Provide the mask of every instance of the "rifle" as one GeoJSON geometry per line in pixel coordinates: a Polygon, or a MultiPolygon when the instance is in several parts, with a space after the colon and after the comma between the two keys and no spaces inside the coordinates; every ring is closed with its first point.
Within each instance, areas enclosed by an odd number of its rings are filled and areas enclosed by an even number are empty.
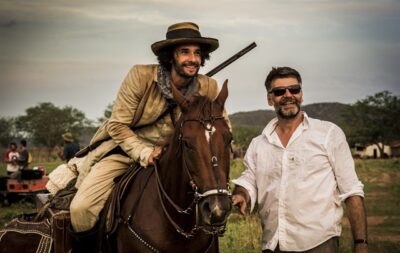
{"type": "Polygon", "coordinates": [[[255,42],[253,42],[248,46],[237,53],[214,68],[210,71],[205,74],[205,75],[210,77],[214,75],[227,66],[238,59],[245,54],[257,46],[255,42]]]}

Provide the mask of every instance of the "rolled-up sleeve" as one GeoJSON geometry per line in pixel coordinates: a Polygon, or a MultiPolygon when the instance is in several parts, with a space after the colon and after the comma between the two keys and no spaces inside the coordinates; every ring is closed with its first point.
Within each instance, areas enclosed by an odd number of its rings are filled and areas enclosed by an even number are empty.
{"type": "Polygon", "coordinates": [[[256,172],[256,153],[254,150],[255,146],[254,139],[249,146],[249,147],[244,158],[244,164],[246,168],[242,173],[240,177],[234,180],[233,179],[234,184],[239,185],[245,188],[248,192],[250,196],[250,211],[254,210],[255,203],[257,199],[257,195],[256,172]]]}
{"type": "Polygon", "coordinates": [[[334,124],[329,131],[326,145],[328,152],[329,157],[336,179],[338,187],[340,193],[339,197],[342,202],[349,197],[356,195],[364,197],[363,185],[358,178],[355,170],[355,166],[348,143],[347,143],[345,135],[341,129],[334,124]]]}
{"type": "Polygon", "coordinates": [[[153,145],[138,137],[130,127],[140,102],[144,94],[145,89],[141,86],[142,84],[136,67],[133,67],[124,80],[117,95],[111,116],[108,123],[107,128],[108,133],[115,141],[134,161],[139,162],[143,166],[147,166],[148,157],[153,150],[153,145]]]}

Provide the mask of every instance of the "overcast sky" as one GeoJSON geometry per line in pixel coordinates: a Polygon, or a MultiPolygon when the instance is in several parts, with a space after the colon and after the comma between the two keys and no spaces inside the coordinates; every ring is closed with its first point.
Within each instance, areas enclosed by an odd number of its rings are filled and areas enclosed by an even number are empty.
{"type": "Polygon", "coordinates": [[[229,113],[261,109],[267,109],[264,80],[272,66],[291,66],[302,73],[304,92],[304,103],[329,102],[352,103],[386,89],[399,96],[400,90],[400,0],[394,0],[203,0],[199,1],[165,0],[66,1],[60,0],[0,0],[0,117],[23,115],[28,107],[36,106],[39,102],[51,102],[60,107],[70,105],[84,112],[89,119],[96,119],[102,115],[107,105],[114,100],[121,82],[133,64],[156,63],[156,58],[149,47],[152,43],[164,39],[167,28],[170,24],[185,21],[193,21],[199,25],[202,35],[219,39],[220,48],[212,54],[210,60],[200,72],[205,73],[255,40],[258,46],[245,56],[214,76],[221,85],[225,78],[229,79],[229,95],[227,109],[229,113]]]}

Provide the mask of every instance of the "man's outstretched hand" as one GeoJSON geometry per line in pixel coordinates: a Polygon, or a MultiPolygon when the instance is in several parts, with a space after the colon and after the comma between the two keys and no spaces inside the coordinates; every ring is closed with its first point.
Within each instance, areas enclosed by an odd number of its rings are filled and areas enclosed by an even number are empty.
{"type": "Polygon", "coordinates": [[[245,215],[248,201],[249,203],[250,197],[248,192],[244,187],[237,185],[236,186],[233,192],[232,199],[232,203],[233,205],[238,207],[240,214],[245,215]]]}
{"type": "Polygon", "coordinates": [[[232,204],[235,206],[237,206],[240,213],[240,214],[244,215],[245,213],[246,207],[247,209],[247,204],[246,200],[242,194],[236,194],[232,195],[232,204]]]}

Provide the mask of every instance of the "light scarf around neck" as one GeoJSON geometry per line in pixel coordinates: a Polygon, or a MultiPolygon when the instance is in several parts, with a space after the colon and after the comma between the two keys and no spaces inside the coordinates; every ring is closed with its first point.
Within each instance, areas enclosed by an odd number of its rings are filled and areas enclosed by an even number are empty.
{"type": "MultiPolygon", "coordinates": [[[[171,75],[170,71],[169,71],[160,65],[157,72],[157,84],[160,91],[164,97],[168,100],[173,100],[173,98],[171,88],[171,75]]],[[[178,89],[184,95],[188,95],[194,92],[194,90],[196,86],[196,82],[197,78],[193,78],[189,84],[184,87],[178,89]]]]}

